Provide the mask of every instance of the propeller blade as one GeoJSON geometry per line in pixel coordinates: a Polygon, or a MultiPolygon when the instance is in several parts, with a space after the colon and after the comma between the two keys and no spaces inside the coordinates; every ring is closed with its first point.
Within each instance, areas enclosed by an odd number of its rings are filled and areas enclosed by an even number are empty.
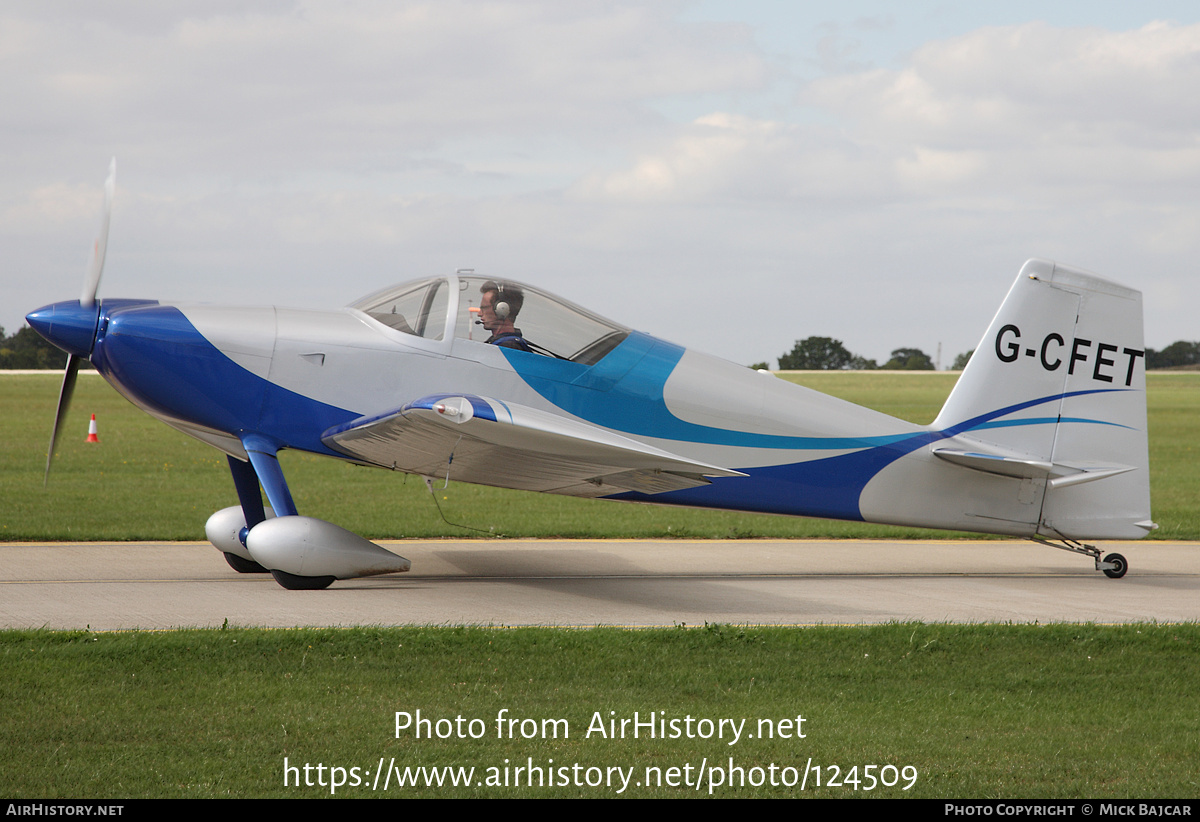
{"type": "Polygon", "coordinates": [[[61,431],[61,426],[71,402],[82,357],[74,354],[69,354],[63,381],[60,393],[52,435],[47,457],[44,481],[44,486],[48,486],[48,480],[52,461],[61,431]]]}
{"type": "Polygon", "coordinates": [[[105,184],[105,201],[100,232],[94,243],[93,248],[80,299],[80,305],[86,308],[94,305],[105,260],[113,198],[115,190],[116,161],[114,156],[110,164],[109,171],[105,184]]]}
{"type": "MultiPolygon", "coordinates": [[[[104,206],[100,231],[94,243],[79,302],[80,307],[87,309],[95,305],[100,279],[104,267],[115,186],[116,162],[115,157],[111,160],[105,186],[104,206]]],[[[52,463],[61,431],[61,427],[70,405],[82,359],[81,355],[69,353],[58,402],[46,463],[44,485],[48,486],[48,482],[52,463]]]]}

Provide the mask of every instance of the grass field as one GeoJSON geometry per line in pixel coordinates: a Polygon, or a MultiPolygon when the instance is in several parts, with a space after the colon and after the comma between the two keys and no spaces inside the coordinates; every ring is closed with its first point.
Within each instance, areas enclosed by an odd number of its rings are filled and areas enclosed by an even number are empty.
{"type": "MultiPolygon", "coordinates": [[[[620,795],[638,797],[706,796],[710,783],[694,788],[698,775],[723,776],[714,796],[799,796],[799,773],[808,770],[806,797],[1183,798],[1200,795],[1200,698],[1193,687],[1200,626],[892,625],[857,627],[763,628],[719,626],[642,631],[467,628],[176,631],[161,633],[0,631],[0,796],[17,798],[328,797],[335,767],[342,768],[339,797],[398,796],[614,796],[624,772],[632,782],[620,795]],[[658,713],[664,719],[746,720],[749,731],[803,715],[805,737],[762,739],[608,739],[586,733],[594,721],[658,713]],[[474,767],[475,785],[370,790],[379,761],[400,768],[474,767]],[[420,711],[426,719],[480,719],[481,739],[418,739],[395,731],[395,713],[420,711]],[[567,721],[569,738],[497,739],[494,720],[503,709],[514,718],[567,721]],[[531,787],[515,768],[557,768],[555,786],[531,787]],[[285,784],[285,758],[296,774],[285,784]]],[[[223,456],[135,410],[97,378],[82,377],[49,490],[42,489],[44,449],[59,384],[55,376],[0,377],[1,539],[201,539],[208,514],[235,501],[223,456]],[[91,412],[99,419],[101,445],[82,443],[91,412]]],[[[941,534],[840,523],[577,500],[452,484],[438,494],[450,519],[513,536],[932,536],[941,534]]],[[[373,537],[459,536],[441,521],[422,482],[298,454],[286,454],[285,465],[301,510],[373,537]]],[[[1200,539],[1194,499],[1200,375],[1151,375],[1149,396],[1153,493],[1160,537],[1200,539]]],[[[918,422],[930,422],[954,382],[953,375],[820,374],[798,377],[812,387],[918,422]]]]}
{"type": "Polygon", "coordinates": [[[370,772],[363,785],[344,784],[340,797],[459,796],[615,796],[618,786],[514,786],[512,768],[524,765],[633,770],[626,797],[705,797],[709,787],[646,785],[647,768],[704,774],[712,766],[726,769],[714,796],[800,796],[797,785],[769,785],[772,764],[781,782],[814,765],[820,767],[821,788],[810,773],[803,795],[812,797],[1061,798],[1185,798],[1200,795],[1200,698],[1192,683],[1200,631],[1197,626],[968,626],[897,624],[856,628],[709,628],[654,631],[446,628],[130,633],[0,632],[0,796],[17,797],[329,797],[330,766],[370,772]],[[634,712],[669,719],[745,720],[751,738],[688,738],[682,724],[679,738],[607,738],[586,732],[596,719],[633,718],[634,712]],[[399,767],[474,767],[483,786],[370,790],[381,757],[399,767]],[[395,712],[430,719],[479,719],[480,738],[417,739],[410,728],[396,734],[395,712]],[[531,738],[497,739],[495,719],[504,708],[509,718],[539,720],[531,738]],[[284,757],[292,767],[311,764],[312,787],[284,786],[284,757]],[[543,719],[565,719],[567,735],[541,739],[543,719]],[[730,763],[764,785],[729,786],[730,763]],[[759,720],[768,720],[788,738],[761,738],[759,720]],[[867,774],[893,782],[867,789],[867,774]],[[494,768],[500,786],[487,787],[488,769],[494,768]],[[316,764],[327,768],[321,787],[316,764]]]}
{"type": "MultiPolygon", "coordinates": [[[[203,523],[213,511],[237,503],[223,454],[172,430],[130,405],[97,376],[81,377],[48,490],[42,486],[44,455],[60,379],[59,375],[0,376],[0,493],[5,501],[0,514],[0,540],[203,540],[203,523]],[[93,412],[98,418],[101,444],[86,445],[87,419],[93,412]]],[[[812,519],[767,516],[583,500],[452,483],[437,496],[449,521],[493,534],[514,537],[737,538],[937,538],[955,536],[947,532],[812,519]]],[[[477,534],[443,522],[422,480],[293,452],[283,452],[282,461],[300,512],[334,522],[368,538],[437,538],[477,534]]],[[[1200,539],[1200,517],[1196,503],[1200,474],[1200,374],[1150,374],[1148,392],[1153,514],[1160,527],[1151,539],[1200,539]]],[[[816,389],[918,423],[930,423],[955,383],[956,374],[874,373],[814,373],[784,376],[816,389]]]]}

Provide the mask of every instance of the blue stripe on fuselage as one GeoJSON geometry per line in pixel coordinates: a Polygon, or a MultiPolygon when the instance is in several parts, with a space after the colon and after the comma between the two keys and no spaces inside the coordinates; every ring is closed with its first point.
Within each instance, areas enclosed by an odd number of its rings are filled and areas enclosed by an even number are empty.
{"type": "Polygon", "coordinates": [[[236,436],[246,432],[257,432],[276,440],[279,447],[289,447],[341,457],[321,443],[320,434],[330,427],[355,418],[359,415],[290,391],[252,373],[230,359],[205,338],[177,307],[162,305],[141,305],[107,311],[91,358],[99,371],[151,411],[236,436]]]}
{"type": "Polygon", "coordinates": [[[851,453],[796,463],[740,469],[747,477],[714,477],[709,485],[651,495],[634,492],[612,495],[608,499],[649,502],[852,520],[862,520],[859,502],[862,491],[868,482],[889,464],[909,453],[940,438],[936,434],[924,432],[900,442],[874,447],[851,453]]]}
{"type": "MultiPolygon", "coordinates": [[[[746,478],[714,478],[709,485],[652,495],[630,492],[606,497],[610,499],[721,508],[771,513],[826,517],[850,520],[862,520],[859,502],[863,489],[882,470],[896,460],[925,446],[961,433],[1002,425],[1055,424],[1061,420],[1056,417],[995,422],[1000,417],[1043,404],[1081,395],[1123,392],[1129,389],[1096,389],[1053,395],[1015,404],[968,420],[940,431],[929,431],[905,436],[893,442],[847,454],[801,462],[755,468],[741,468],[746,478]]],[[[1106,421],[1081,418],[1064,418],[1060,422],[1115,425],[1106,421]]]]}

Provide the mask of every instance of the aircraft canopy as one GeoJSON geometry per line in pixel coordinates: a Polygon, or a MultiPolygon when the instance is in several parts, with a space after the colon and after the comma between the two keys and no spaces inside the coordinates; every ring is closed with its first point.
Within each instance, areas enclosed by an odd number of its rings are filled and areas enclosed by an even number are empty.
{"type": "Polygon", "coordinates": [[[437,341],[449,339],[484,342],[490,333],[477,324],[483,287],[499,285],[512,307],[514,322],[536,353],[589,365],[596,363],[628,336],[629,329],[545,291],[510,280],[460,274],[410,282],[375,292],[349,305],[379,322],[402,333],[437,341]]]}

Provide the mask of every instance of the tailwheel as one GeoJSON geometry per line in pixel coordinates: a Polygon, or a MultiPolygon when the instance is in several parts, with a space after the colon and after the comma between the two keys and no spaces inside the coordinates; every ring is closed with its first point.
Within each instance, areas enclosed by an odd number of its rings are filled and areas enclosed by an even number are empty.
{"type": "Polygon", "coordinates": [[[1096,570],[1102,571],[1108,578],[1118,579],[1124,576],[1128,569],[1128,563],[1123,555],[1116,553],[1110,553],[1102,559],[1100,550],[1093,545],[1084,544],[1068,538],[1060,538],[1061,544],[1039,537],[1034,536],[1031,540],[1047,546],[1085,555],[1093,559],[1096,570]]]}
{"type": "Polygon", "coordinates": [[[225,558],[230,567],[239,573],[247,574],[268,573],[268,569],[253,561],[244,558],[230,552],[223,552],[225,558]]]}
{"type": "Polygon", "coordinates": [[[1128,564],[1123,555],[1116,553],[1110,553],[1104,558],[1104,562],[1112,566],[1108,568],[1103,568],[1103,573],[1107,576],[1114,579],[1118,579],[1124,576],[1128,569],[1128,564]]]}
{"type": "Polygon", "coordinates": [[[279,585],[288,590],[321,590],[326,588],[334,582],[337,577],[331,576],[319,576],[313,577],[294,575],[277,569],[269,571],[279,585]]]}

